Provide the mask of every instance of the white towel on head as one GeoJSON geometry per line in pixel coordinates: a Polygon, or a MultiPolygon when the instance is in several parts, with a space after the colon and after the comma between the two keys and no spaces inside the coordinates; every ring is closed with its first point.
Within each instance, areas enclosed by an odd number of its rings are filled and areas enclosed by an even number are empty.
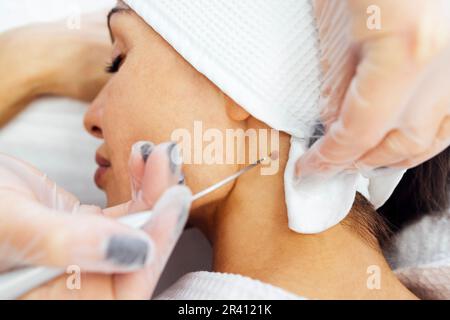
{"type": "MultiPolygon", "coordinates": [[[[321,68],[321,50],[330,50],[325,45],[334,45],[333,36],[345,33],[346,24],[345,13],[341,6],[342,1],[330,1],[329,7],[323,12],[336,14],[322,38],[329,41],[320,42],[312,3],[308,0],[190,0],[124,0],[128,5],[139,15],[193,66],[207,77],[225,93],[254,116],[275,129],[289,133],[292,137],[290,157],[285,173],[285,187],[290,229],[303,233],[316,233],[321,232],[337,224],[349,213],[357,191],[362,192],[377,208],[385,202],[402,177],[403,172],[367,179],[357,173],[353,174],[346,173],[326,180],[320,178],[297,182],[294,175],[294,163],[307,148],[310,138],[319,122],[319,116],[322,110],[319,106],[320,90],[324,75],[321,68]]],[[[337,69],[341,63],[348,62],[345,55],[347,51],[344,42],[335,58],[340,60],[334,64],[337,69]]]]}

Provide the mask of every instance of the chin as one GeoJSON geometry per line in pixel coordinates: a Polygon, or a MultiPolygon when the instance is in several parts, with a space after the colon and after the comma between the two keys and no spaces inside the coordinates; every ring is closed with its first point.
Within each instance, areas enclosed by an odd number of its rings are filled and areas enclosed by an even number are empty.
{"type": "Polygon", "coordinates": [[[121,190],[117,189],[115,183],[111,183],[113,184],[107,184],[105,188],[103,189],[106,195],[107,201],[107,207],[112,207],[120,204],[125,203],[131,200],[131,196],[128,192],[126,193],[121,190]]]}
{"type": "Polygon", "coordinates": [[[120,204],[120,202],[117,196],[116,196],[111,192],[105,191],[107,203],[107,207],[112,207],[120,204]]]}

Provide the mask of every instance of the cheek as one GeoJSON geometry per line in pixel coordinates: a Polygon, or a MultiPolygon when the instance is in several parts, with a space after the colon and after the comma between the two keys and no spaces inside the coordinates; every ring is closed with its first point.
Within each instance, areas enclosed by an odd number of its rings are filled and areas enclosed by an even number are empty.
{"type": "MultiPolygon", "coordinates": [[[[134,65],[139,56],[129,55],[127,61],[116,75],[110,81],[107,90],[103,115],[103,133],[113,167],[110,181],[106,189],[109,202],[115,204],[129,200],[131,194],[128,169],[128,160],[131,147],[136,141],[147,140],[157,144],[171,140],[173,132],[177,129],[187,129],[191,134],[192,140],[196,139],[193,133],[194,122],[198,121],[202,122],[205,129],[212,128],[225,132],[227,128],[236,129],[236,123],[229,120],[226,114],[222,95],[204,77],[200,76],[190,67],[185,65],[167,70],[155,70],[155,66],[165,65],[166,63],[152,64],[152,68],[141,65],[134,65]]],[[[191,190],[195,193],[232,174],[239,168],[235,165],[212,165],[201,164],[185,166],[186,181],[191,190]]],[[[229,190],[225,188],[220,192],[214,193],[218,198],[223,197],[229,190]]]]}
{"type": "Polygon", "coordinates": [[[107,196],[109,206],[114,205],[128,201],[131,197],[131,192],[128,163],[132,145],[136,142],[143,139],[143,131],[142,126],[137,123],[141,120],[136,115],[142,112],[133,103],[132,99],[126,98],[134,93],[123,87],[122,83],[126,83],[126,79],[119,74],[110,82],[106,96],[106,101],[102,116],[102,127],[103,135],[108,152],[108,156],[112,164],[110,172],[107,178],[105,189],[107,196]]]}
{"type": "Polygon", "coordinates": [[[168,120],[173,118],[174,113],[163,106],[168,104],[163,102],[165,96],[157,92],[163,92],[154,79],[145,78],[137,72],[132,72],[124,67],[110,81],[106,89],[104,107],[102,115],[102,127],[103,135],[108,151],[108,155],[112,165],[111,172],[105,187],[109,205],[127,201],[131,198],[128,162],[131,149],[133,144],[143,140],[150,141],[156,144],[169,141],[173,130],[172,123],[168,120]],[[153,83],[152,89],[142,84],[153,83]]]}
{"type": "Polygon", "coordinates": [[[107,184],[105,189],[108,200],[108,205],[116,205],[130,200],[131,196],[130,180],[128,166],[128,161],[132,144],[132,139],[126,135],[130,131],[121,125],[120,121],[111,121],[117,125],[109,130],[105,131],[104,135],[109,154],[109,158],[111,162],[111,167],[110,176],[107,177],[107,184]]]}

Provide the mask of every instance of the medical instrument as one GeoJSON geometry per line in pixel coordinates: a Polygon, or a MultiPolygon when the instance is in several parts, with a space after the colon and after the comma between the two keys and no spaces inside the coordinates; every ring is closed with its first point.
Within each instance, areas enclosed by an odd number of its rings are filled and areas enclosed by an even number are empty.
{"type": "MultiPolygon", "coordinates": [[[[65,270],[60,268],[40,267],[33,267],[26,267],[0,274],[0,300],[9,300],[16,299],[33,289],[51,280],[64,274],[65,270]]],[[[192,196],[192,201],[195,201],[219,189],[254,168],[268,161],[276,161],[278,158],[278,152],[273,152],[267,157],[265,157],[245,167],[236,173],[192,196]]],[[[153,212],[150,210],[128,215],[117,220],[131,228],[142,228],[148,222],[153,212]]]]}

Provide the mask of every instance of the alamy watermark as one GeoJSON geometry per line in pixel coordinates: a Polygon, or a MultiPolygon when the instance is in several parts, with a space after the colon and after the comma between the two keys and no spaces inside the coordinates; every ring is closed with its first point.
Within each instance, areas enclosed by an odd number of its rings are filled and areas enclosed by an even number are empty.
{"type": "Polygon", "coordinates": [[[369,274],[369,277],[367,278],[366,285],[369,290],[380,290],[381,288],[381,268],[376,265],[372,265],[367,268],[367,274],[369,274]]]}
{"type": "Polygon", "coordinates": [[[81,269],[79,266],[75,265],[71,265],[66,268],[66,273],[68,276],[66,279],[66,288],[69,290],[80,290],[81,288],[81,269]]]}
{"type": "Polygon", "coordinates": [[[366,13],[370,16],[367,18],[366,25],[369,30],[381,30],[382,26],[381,15],[381,9],[379,6],[375,5],[370,5],[367,9],[366,13]]]}
{"type": "MultiPolygon", "coordinates": [[[[192,129],[180,128],[173,131],[171,136],[171,140],[178,143],[181,150],[183,162],[185,164],[227,165],[238,164],[250,164],[269,156],[271,152],[279,150],[279,131],[272,129],[249,129],[244,131],[243,129],[226,129],[225,131],[214,128],[205,129],[201,121],[195,121],[192,129]]],[[[261,167],[261,175],[273,175],[277,173],[279,169],[279,159],[270,161],[261,167]]]]}

